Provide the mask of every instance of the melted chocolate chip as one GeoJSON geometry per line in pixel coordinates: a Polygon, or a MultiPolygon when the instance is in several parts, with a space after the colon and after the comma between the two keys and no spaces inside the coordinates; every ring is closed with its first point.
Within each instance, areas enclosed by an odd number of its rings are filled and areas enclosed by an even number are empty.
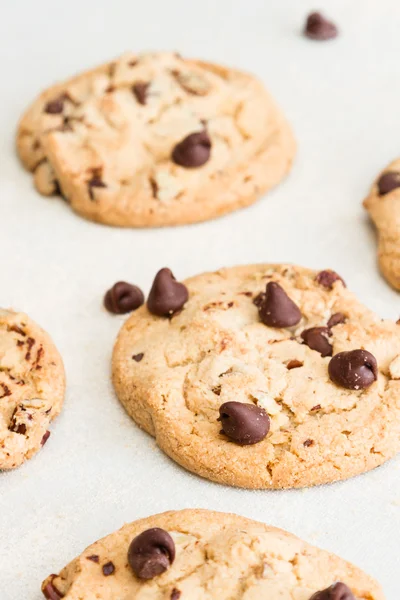
{"type": "Polygon", "coordinates": [[[119,281],[112,288],[108,290],[104,297],[104,307],[110,312],[114,314],[123,314],[138,309],[144,302],[144,295],[140,288],[134,285],[128,284],[130,283],[119,281]]]}
{"type": "Polygon", "coordinates": [[[139,353],[137,354],[132,356],[132,359],[137,362],[139,362],[143,359],[144,355],[144,353],[139,353]]]}
{"type": "Polygon", "coordinates": [[[270,426],[270,420],[266,411],[262,408],[252,404],[231,401],[221,405],[219,410],[220,416],[218,420],[221,422],[223,433],[232,441],[240,445],[250,445],[255,444],[263,440],[269,432],[270,426]]]}
{"type": "Polygon", "coordinates": [[[377,183],[379,193],[380,197],[389,193],[400,186],[400,172],[390,171],[381,175],[377,183]]]}
{"type": "Polygon", "coordinates": [[[99,555],[93,554],[94,555],[87,556],[86,559],[95,563],[99,563],[99,555]]]}
{"type": "Polygon", "coordinates": [[[176,280],[170,269],[164,268],[157,273],[148,297],[147,304],[148,310],[153,314],[159,316],[168,316],[173,314],[180,310],[188,300],[189,295],[186,286],[176,280]]]}
{"type": "Polygon", "coordinates": [[[91,178],[92,179],[89,179],[87,183],[89,196],[91,200],[94,200],[94,197],[93,188],[106,188],[107,186],[101,178],[101,176],[100,172],[94,172],[91,178]]]}
{"type": "Polygon", "coordinates": [[[303,331],[301,336],[307,346],[312,349],[320,353],[322,357],[331,356],[332,354],[332,346],[330,343],[328,338],[330,334],[329,327],[313,327],[303,331]]]}
{"type": "Polygon", "coordinates": [[[133,85],[132,90],[139,104],[144,105],[146,105],[147,99],[147,95],[148,89],[150,84],[145,82],[139,81],[133,85]]]}
{"type": "Polygon", "coordinates": [[[131,543],[128,552],[128,561],[130,566],[137,577],[141,579],[151,579],[167,570],[173,562],[175,557],[175,545],[171,536],[165,530],[158,528],[152,528],[143,532],[135,538],[131,543]]]}
{"type": "Polygon", "coordinates": [[[332,315],[328,321],[327,325],[329,329],[330,329],[340,324],[345,323],[346,319],[345,315],[341,312],[337,312],[332,315]]]}
{"type": "Polygon", "coordinates": [[[50,430],[46,431],[42,438],[41,443],[42,448],[45,445],[49,438],[51,434],[50,430]]]}
{"type": "Polygon", "coordinates": [[[67,99],[68,99],[68,95],[64,93],[55,98],[51,101],[50,101],[45,105],[44,110],[47,114],[60,114],[63,112],[64,108],[64,104],[67,99]]]}
{"type": "Polygon", "coordinates": [[[211,152],[211,141],[208,134],[205,130],[200,132],[191,134],[186,137],[174,147],[172,154],[172,160],[177,164],[183,167],[190,168],[199,167],[203,165],[209,160],[211,152]]]}
{"type": "Polygon", "coordinates": [[[304,34],[311,39],[321,41],[327,40],[335,38],[338,34],[338,30],[335,24],[327,19],[321,14],[317,12],[313,12],[308,16],[304,30],[304,34]]]}
{"type": "Polygon", "coordinates": [[[286,327],[290,327],[297,324],[301,319],[301,313],[298,307],[289,297],[281,286],[275,282],[268,282],[265,294],[260,295],[254,300],[254,304],[258,307],[260,319],[265,325],[277,328],[286,327]]]}
{"type": "Polygon", "coordinates": [[[59,576],[54,574],[50,576],[50,581],[44,586],[42,590],[44,595],[47,600],[59,600],[63,598],[64,596],[55,586],[53,583],[54,579],[59,576]]]}
{"type": "Polygon", "coordinates": [[[171,593],[170,600],[179,600],[181,597],[181,591],[176,588],[174,588],[171,593]]]}
{"type": "Polygon", "coordinates": [[[374,356],[366,350],[357,349],[355,350],[341,352],[333,356],[328,367],[330,379],[336,384],[342,387],[355,390],[368,388],[373,383],[377,380],[378,372],[377,362],[374,356]]]}
{"type": "Polygon", "coordinates": [[[355,598],[349,587],[345,584],[341,582],[338,582],[327,588],[314,594],[313,594],[310,600],[355,600],[355,598]]]}
{"type": "Polygon", "coordinates": [[[109,561],[109,562],[103,565],[102,570],[104,576],[108,576],[112,575],[115,571],[115,567],[112,561],[109,561]]]}
{"type": "Polygon", "coordinates": [[[328,289],[332,289],[333,285],[336,281],[340,281],[345,288],[346,286],[344,281],[335,271],[331,270],[323,270],[317,274],[316,279],[317,283],[328,289]]]}
{"type": "Polygon", "coordinates": [[[303,362],[296,359],[293,359],[289,361],[286,366],[288,370],[290,370],[302,367],[303,366],[303,362]]]}

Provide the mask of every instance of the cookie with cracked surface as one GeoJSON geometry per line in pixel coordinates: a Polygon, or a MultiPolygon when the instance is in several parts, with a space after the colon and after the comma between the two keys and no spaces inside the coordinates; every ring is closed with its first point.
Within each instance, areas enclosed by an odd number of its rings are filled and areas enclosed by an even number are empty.
{"type": "Polygon", "coordinates": [[[391,285],[396,289],[400,290],[400,159],[394,161],[381,173],[372,186],[369,196],[365,199],[364,204],[370,215],[377,229],[378,235],[378,258],[381,271],[384,276],[391,285]]]}
{"type": "Polygon", "coordinates": [[[136,227],[173,225],[207,220],[250,204],[266,191],[277,184],[289,170],[295,151],[295,144],[290,127],[262,84],[254,76],[206,62],[184,59],[173,53],[154,53],[140,55],[128,54],[112,62],[48,89],[31,106],[20,121],[17,136],[17,148],[23,164],[33,172],[36,188],[44,195],[61,193],[75,211],[88,219],[117,226],[136,227]]]}
{"type": "Polygon", "coordinates": [[[380,585],[361,570],[340,558],[310,545],[289,533],[240,516],[203,510],[190,509],[160,514],[128,524],[118,531],[91,545],[57,575],[52,575],[43,582],[42,590],[47,600],[83,600],[95,597],[99,600],[115,598],[171,600],[220,599],[255,600],[259,598],[309,600],[317,593],[325,590],[325,594],[315,597],[354,600],[384,600],[380,585]],[[328,595],[328,590],[336,588],[348,595],[328,595]]]}
{"type": "Polygon", "coordinates": [[[226,269],[193,277],[185,282],[189,294],[179,311],[167,316],[155,316],[144,305],[128,319],[120,331],[113,351],[113,381],[118,397],[132,418],[157,440],[158,445],[173,459],[192,472],[221,483],[250,488],[277,488],[309,486],[348,478],[376,467],[400,451],[400,325],[380,319],[358,301],[337,274],[329,270],[319,272],[288,265],[254,265],[226,269]]]}
{"type": "Polygon", "coordinates": [[[0,309],[0,469],[11,469],[20,465],[26,460],[31,458],[46,442],[50,434],[48,430],[49,424],[60,412],[64,398],[65,386],[64,363],[49,336],[25,314],[7,310],[0,309]]]}

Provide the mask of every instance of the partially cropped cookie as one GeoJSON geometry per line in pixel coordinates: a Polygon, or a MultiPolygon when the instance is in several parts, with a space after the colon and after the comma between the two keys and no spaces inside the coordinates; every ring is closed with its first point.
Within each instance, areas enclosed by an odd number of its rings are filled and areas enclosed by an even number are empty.
{"type": "Polygon", "coordinates": [[[46,442],[50,434],[49,429],[50,422],[60,413],[64,397],[65,387],[65,378],[62,360],[50,337],[25,314],[0,309],[0,469],[11,469],[20,465],[35,454],[46,442]]]}
{"type": "Polygon", "coordinates": [[[368,211],[377,228],[379,245],[378,250],[378,255],[380,267],[383,274],[390,284],[395,288],[400,290],[400,158],[390,164],[379,176],[372,187],[369,195],[364,202],[365,207],[368,211]]]}
{"type": "Polygon", "coordinates": [[[47,600],[83,600],[90,597],[99,600],[123,599],[136,600],[240,600],[278,599],[313,600],[383,600],[384,596],[379,585],[373,579],[351,564],[332,554],[314,547],[286,532],[237,515],[190,509],[181,511],[164,513],[134,522],[90,546],[58,574],[51,575],[43,583],[42,590],[47,600]]]}
{"type": "Polygon", "coordinates": [[[335,272],[329,270],[318,272],[294,266],[254,265],[226,269],[197,276],[182,283],[176,282],[168,268],[157,275],[145,307],[139,308],[123,325],[115,345],[113,357],[113,380],[118,397],[134,420],[155,438],[162,449],[185,468],[209,479],[232,485],[253,488],[276,488],[309,486],[347,478],[380,465],[400,450],[400,325],[379,318],[361,304],[335,272]]]}
{"type": "Polygon", "coordinates": [[[200,61],[184,59],[173,53],[154,53],[141,55],[131,54],[55,86],[42,93],[20,120],[17,137],[18,152],[25,166],[33,172],[36,188],[44,195],[61,194],[74,210],[88,219],[117,226],[136,227],[172,225],[207,220],[252,203],[267,190],[279,183],[290,168],[295,149],[292,132],[281,112],[261,83],[254,77],[239,71],[200,61]]]}

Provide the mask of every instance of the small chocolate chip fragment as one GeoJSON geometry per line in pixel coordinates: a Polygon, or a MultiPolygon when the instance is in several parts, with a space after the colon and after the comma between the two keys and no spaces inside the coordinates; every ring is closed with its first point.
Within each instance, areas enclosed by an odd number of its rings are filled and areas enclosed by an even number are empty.
{"type": "Polygon", "coordinates": [[[260,318],[263,323],[268,326],[277,328],[286,327],[290,327],[297,324],[301,319],[301,313],[298,307],[289,297],[281,286],[275,282],[268,282],[265,294],[259,295],[254,301],[258,309],[260,318]]]}
{"type": "Polygon", "coordinates": [[[42,448],[45,445],[49,438],[51,434],[50,430],[46,431],[42,438],[41,443],[42,448]]]}
{"type": "Polygon", "coordinates": [[[341,312],[337,312],[332,315],[328,321],[327,326],[330,329],[340,324],[341,324],[345,323],[346,319],[345,315],[341,312]]]}
{"type": "Polygon", "coordinates": [[[130,566],[137,577],[141,579],[151,579],[167,570],[171,565],[175,558],[175,545],[171,536],[164,530],[160,528],[153,528],[145,531],[133,539],[129,547],[128,554],[128,561],[130,566]]]}
{"type": "Polygon", "coordinates": [[[266,411],[262,408],[252,404],[231,401],[221,405],[219,410],[220,416],[218,420],[222,426],[222,432],[232,441],[240,445],[250,445],[255,444],[263,440],[269,432],[270,426],[270,420],[266,411]]]}
{"type": "Polygon", "coordinates": [[[322,14],[317,12],[312,12],[307,18],[304,30],[304,34],[311,39],[319,41],[329,40],[335,38],[338,34],[338,30],[335,24],[325,18],[322,14]]]}
{"type": "Polygon", "coordinates": [[[390,171],[382,174],[377,183],[379,195],[381,196],[385,195],[389,193],[395,189],[400,187],[400,172],[390,171]]]}
{"type": "Polygon", "coordinates": [[[144,353],[139,353],[137,354],[132,356],[132,359],[137,362],[139,362],[143,359],[144,355],[144,353]]]}
{"type": "Polygon", "coordinates": [[[304,363],[303,362],[296,359],[293,359],[289,361],[286,366],[288,370],[290,370],[302,367],[304,363]]]}
{"type": "Polygon", "coordinates": [[[310,600],[355,600],[355,597],[348,586],[342,582],[338,582],[327,588],[321,591],[317,592],[311,596],[310,600]]]}
{"type": "Polygon", "coordinates": [[[99,555],[93,554],[94,555],[87,556],[86,559],[95,563],[99,563],[99,555]]]}
{"type": "Polygon", "coordinates": [[[132,90],[139,104],[144,105],[146,105],[147,99],[147,95],[148,89],[150,84],[145,82],[139,81],[132,86],[132,90]]]}
{"type": "Polygon", "coordinates": [[[153,314],[159,316],[167,316],[172,315],[181,309],[187,301],[189,297],[188,290],[184,284],[177,282],[170,269],[164,268],[157,273],[148,297],[147,304],[148,310],[153,314]]]}
{"type": "Polygon", "coordinates": [[[335,271],[328,269],[330,270],[324,270],[318,273],[316,277],[317,283],[328,289],[332,289],[333,285],[336,281],[340,281],[345,288],[346,286],[344,281],[335,271]]]}
{"type": "Polygon", "coordinates": [[[308,439],[304,441],[303,444],[304,447],[310,447],[314,445],[314,440],[310,439],[308,439]]]}
{"type": "Polygon", "coordinates": [[[171,593],[170,600],[179,600],[181,597],[181,591],[176,588],[174,588],[171,593]]]}
{"type": "Polygon", "coordinates": [[[112,575],[115,571],[115,567],[112,561],[110,561],[102,566],[102,571],[104,575],[104,576],[108,576],[112,575]]]}
{"type": "Polygon", "coordinates": [[[316,351],[320,353],[322,357],[331,356],[332,354],[332,346],[329,341],[330,331],[328,327],[313,327],[303,331],[301,334],[302,340],[303,338],[305,344],[311,349],[316,351]]]}
{"type": "Polygon", "coordinates": [[[47,114],[60,114],[63,112],[64,108],[64,104],[67,99],[68,99],[68,95],[64,93],[63,93],[46,104],[44,110],[47,114]]]}
{"type": "Polygon", "coordinates": [[[121,281],[114,284],[113,287],[108,290],[104,297],[104,306],[110,313],[117,314],[124,314],[137,309],[144,303],[144,295],[140,288],[126,282],[121,281]]]}
{"type": "Polygon", "coordinates": [[[94,200],[94,197],[93,188],[106,188],[107,186],[103,180],[101,178],[101,174],[99,170],[96,170],[93,174],[92,176],[87,182],[89,196],[91,200],[94,200]]]}
{"type": "Polygon", "coordinates": [[[175,146],[172,153],[172,160],[179,165],[186,168],[194,168],[202,166],[209,160],[211,152],[211,141],[207,131],[203,130],[201,132],[190,134],[175,146]]]}
{"type": "Polygon", "coordinates": [[[360,349],[341,352],[333,356],[330,361],[328,369],[330,378],[335,384],[348,389],[358,390],[367,388],[377,380],[378,372],[378,368],[376,359],[370,352],[360,349]]]}
{"type": "Polygon", "coordinates": [[[50,580],[42,589],[43,594],[47,600],[59,600],[63,598],[64,596],[55,586],[52,581],[59,576],[54,574],[50,576],[50,580]]]}

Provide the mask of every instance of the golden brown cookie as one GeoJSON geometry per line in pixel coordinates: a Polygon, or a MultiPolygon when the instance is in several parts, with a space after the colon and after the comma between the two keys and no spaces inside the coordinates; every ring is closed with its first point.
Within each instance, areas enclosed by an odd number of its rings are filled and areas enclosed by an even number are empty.
{"type": "Polygon", "coordinates": [[[50,434],[48,430],[50,423],[60,412],[64,398],[65,388],[65,376],[62,360],[49,336],[25,314],[1,309],[0,314],[0,469],[11,469],[20,465],[35,454],[46,442],[50,434]]]}
{"type": "Polygon", "coordinates": [[[90,546],[57,575],[53,574],[44,581],[41,589],[48,600],[87,600],[91,599],[102,600],[257,600],[264,598],[271,600],[385,600],[379,584],[355,566],[332,554],[314,547],[286,532],[240,516],[201,510],[191,509],[157,515],[131,523],[90,546]]]}
{"type": "Polygon", "coordinates": [[[279,182],[289,170],[295,151],[293,135],[282,114],[260,82],[251,75],[205,62],[185,59],[173,53],[130,54],[46,90],[25,113],[19,125],[17,137],[18,152],[25,166],[33,172],[36,187],[44,195],[61,193],[75,211],[91,220],[124,227],[139,227],[173,225],[207,220],[250,204],[279,182]]]}
{"type": "Polygon", "coordinates": [[[115,345],[113,356],[113,381],[118,397],[134,420],[155,438],[160,447],[182,466],[206,478],[230,485],[252,488],[278,488],[307,486],[345,479],[380,465],[400,451],[400,326],[393,322],[383,321],[360,303],[337,274],[329,270],[319,272],[288,265],[254,265],[223,269],[194,277],[180,285],[167,269],[157,275],[146,306],[139,308],[123,325],[115,345]]]}

